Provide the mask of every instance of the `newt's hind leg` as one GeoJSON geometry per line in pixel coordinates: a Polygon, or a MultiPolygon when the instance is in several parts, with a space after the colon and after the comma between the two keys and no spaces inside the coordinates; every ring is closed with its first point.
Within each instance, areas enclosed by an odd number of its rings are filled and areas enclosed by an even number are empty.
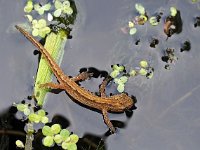
{"type": "Polygon", "coordinates": [[[83,81],[92,77],[93,75],[93,73],[85,72],[83,72],[79,74],[75,77],[71,78],[74,82],[83,81]]]}
{"type": "Polygon", "coordinates": [[[40,84],[39,87],[42,88],[55,89],[64,89],[64,86],[62,84],[52,83],[54,82],[50,82],[48,83],[40,84]]]}
{"type": "Polygon", "coordinates": [[[102,112],[104,121],[107,126],[108,126],[112,133],[115,133],[116,131],[113,125],[108,117],[108,113],[107,110],[103,109],[102,112]]]}

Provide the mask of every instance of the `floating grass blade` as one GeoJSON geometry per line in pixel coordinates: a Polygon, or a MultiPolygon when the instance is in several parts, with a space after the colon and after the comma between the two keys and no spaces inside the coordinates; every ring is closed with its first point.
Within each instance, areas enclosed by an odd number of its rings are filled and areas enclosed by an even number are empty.
{"type": "MultiPolygon", "coordinates": [[[[41,57],[39,64],[38,70],[34,87],[34,95],[37,101],[38,105],[42,106],[43,105],[45,100],[45,96],[49,90],[50,89],[40,88],[39,85],[42,84],[50,82],[51,82],[52,78],[52,72],[50,68],[49,69],[49,65],[43,57],[41,57]]],[[[63,57],[64,49],[67,39],[66,33],[63,31],[61,30],[56,34],[52,32],[47,36],[46,41],[44,46],[48,51],[54,60],[59,64],[60,64],[63,57]]]]}

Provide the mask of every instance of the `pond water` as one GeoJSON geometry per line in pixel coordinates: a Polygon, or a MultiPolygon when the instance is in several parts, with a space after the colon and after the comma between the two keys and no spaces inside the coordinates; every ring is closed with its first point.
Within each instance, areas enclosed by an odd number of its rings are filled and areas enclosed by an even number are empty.
{"type": "MultiPolygon", "coordinates": [[[[110,119],[124,122],[125,127],[118,128],[118,132],[105,138],[105,149],[110,150],[153,150],[158,149],[167,150],[171,149],[178,150],[187,150],[189,149],[198,150],[200,146],[199,140],[200,136],[200,67],[199,63],[200,55],[199,49],[200,27],[194,28],[194,18],[200,15],[200,2],[192,3],[188,0],[164,0],[160,1],[152,0],[147,1],[125,0],[77,0],[78,17],[71,33],[73,38],[69,40],[66,46],[63,61],[61,66],[65,73],[74,76],[84,67],[94,67],[101,70],[111,71],[110,65],[115,64],[122,64],[130,68],[134,68],[142,58],[148,60],[155,69],[153,79],[148,79],[141,77],[130,78],[126,86],[125,91],[131,95],[137,96],[137,108],[134,112],[132,118],[127,118],[125,114],[109,114],[110,119]],[[160,26],[152,27],[149,23],[138,27],[138,32],[133,36],[123,33],[120,29],[124,26],[137,14],[134,6],[137,2],[141,3],[146,9],[149,15],[153,15],[157,12],[163,12],[160,26]],[[166,36],[163,31],[163,21],[169,14],[169,8],[174,5],[180,12],[183,23],[182,32],[179,34],[174,34],[166,40],[166,36]],[[163,67],[167,64],[161,60],[164,50],[169,47],[175,49],[175,55],[179,58],[176,62],[170,65],[171,70],[167,70],[163,67]],[[180,52],[181,44],[188,40],[191,42],[191,51],[180,52]],[[154,49],[149,46],[152,37],[159,39],[159,43],[154,49]],[[140,39],[139,45],[135,45],[136,39],[140,39]]],[[[13,25],[27,21],[23,16],[23,2],[11,0],[0,0],[0,34],[1,38],[0,51],[1,70],[0,77],[0,92],[1,98],[0,102],[1,118],[0,128],[17,129],[16,122],[9,121],[7,112],[13,102],[19,102],[23,99],[32,94],[34,82],[34,76],[37,70],[38,56],[33,54],[34,47],[19,33],[14,30],[13,25]]],[[[101,138],[107,132],[108,128],[104,123],[101,114],[78,105],[72,101],[64,91],[58,94],[48,93],[48,101],[45,106],[51,118],[58,116],[69,122],[69,129],[81,137],[87,137],[89,142],[93,138],[101,138]]],[[[101,82],[103,78],[93,79],[80,84],[93,92],[98,92],[98,86],[101,82]]],[[[7,141],[1,137],[1,143],[3,149],[9,149],[8,144],[14,145],[14,142],[7,137],[7,141]]],[[[97,143],[90,143],[98,145],[99,141],[97,139],[97,143]]]]}

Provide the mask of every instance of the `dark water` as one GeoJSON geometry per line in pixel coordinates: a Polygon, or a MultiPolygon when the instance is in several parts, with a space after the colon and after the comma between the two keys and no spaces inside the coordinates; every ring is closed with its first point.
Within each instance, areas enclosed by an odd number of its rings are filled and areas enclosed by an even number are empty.
{"type": "MultiPolygon", "coordinates": [[[[150,81],[143,77],[138,77],[130,79],[126,87],[126,92],[137,97],[137,108],[131,118],[127,118],[124,114],[109,114],[110,119],[124,122],[126,127],[118,130],[118,133],[107,137],[105,141],[107,150],[148,150],[160,149],[165,150],[173,149],[178,150],[188,150],[186,149],[198,150],[200,146],[199,140],[200,136],[200,102],[199,98],[200,94],[200,65],[199,61],[200,55],[199,48],[200,28],[194,28],[194,17],[200,16],[199,3],[193,4],[188,0],[168,0],[158,1],[154,0],[144,1],[122,0],[78,0],[76,2],[79,13],[76,24],[73,28],[72,34],[73,38],[68,41],[63,61],[61,66],[66,73],[73,76],[77,74],[80,68],[85,67],[93,67],[103,70],[110,71],[110,65],[118,63],[125,65],[129,68],[135,67],[141,59],[147,59],[155,69],[154,76],[150,81]],[[134,6],[136,2],[142,3],[147,10],[148,14],[152,15],[162,10],[163,14],[160,25],[153,27],[148,23],[138,28],[137,34],[133,37],[123,34],[120,29],[132,18],[137,15],[134,6]],[[175,34],[166,41],[166,36],[163,32],[163,20],[169,13],[170,6],[174,6],[180,10],[183,23],[183,28],[181,34],[175,34]],[[169,47],[175,49],[176,56],[179,58],[174,64],[170,64],[171,70],[164,69],[165,63],[161,59],[164,50],[169,47]],[[187,40],[191,41],[191,50],[188,52],[180,52],[181,44],[187,40]],[[149,42],[153,36],[159,39],[159,44],[154,48],[150,48],[149,42]],[[135,46],[135,40],[140,38],[141,42],[135,46]]],[[[1,97],[0,104],[1,116],[2,122],[6,112],[13,102],[18,102],[27,96],[32,94],[34,79],[33,77],[37,69],[37,56],[33,55],[34,47],[22,36],[13,30],[11,25],[27,21],[23,17],[23,3],[20,1],[14,1],[0,0],[0,33],[1,37],[0,52],[1,69],[0,78],[0,93],[1,97]]],[[[49,113],[50,118],[56,115],[62,116],[70,122],[69,129],[81,137],[87,134],[98,136],[102,135],[108,130],[103,121],[101,114],[91,111],[72,102],[68,96],[63,92],[59,94],[48,93],[48,102],[45,107],[49,113]]],[[[98,86],[102,79],[94,79],[82,84],[87,88],[94,92],[98,91],[98,86]]],[[[7,122],[3,122],[5,126],[7,122]]]]}

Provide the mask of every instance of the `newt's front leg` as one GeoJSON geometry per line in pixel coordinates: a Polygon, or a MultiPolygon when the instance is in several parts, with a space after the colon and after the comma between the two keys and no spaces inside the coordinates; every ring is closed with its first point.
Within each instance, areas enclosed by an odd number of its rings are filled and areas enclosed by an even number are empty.
{"type": "Polygon", "coordinates": [[[56,83],[50,82],[48,83],[40,84],[39,87],[42,88],[55,89],[62,89],[62,90],[66,88],[63,86],[65,85],[56,83]]]}
{"type": "Polygon", "coordinates": [[[109,83],[112,78],[109,76],[105,78],[99,88],[99,92],[101,97],[106,97],[106,92],[105,92],[107,84],[109,83]]]}
{"type": "Polygon", "coordinates": [[[71,78],[74,82],[83,81],[87,79],[88,79],[93,76],[93,73],[83,72],[79,74],[75,77],[71,78]]]}
{"type": "Polygon", "coordinates": [[[113,133],[117,132],[116,131],[113,125],[108,117],[108,114],[107,110],[103,109],[102,112],[104,121],[111,131],[113,133]]]}

